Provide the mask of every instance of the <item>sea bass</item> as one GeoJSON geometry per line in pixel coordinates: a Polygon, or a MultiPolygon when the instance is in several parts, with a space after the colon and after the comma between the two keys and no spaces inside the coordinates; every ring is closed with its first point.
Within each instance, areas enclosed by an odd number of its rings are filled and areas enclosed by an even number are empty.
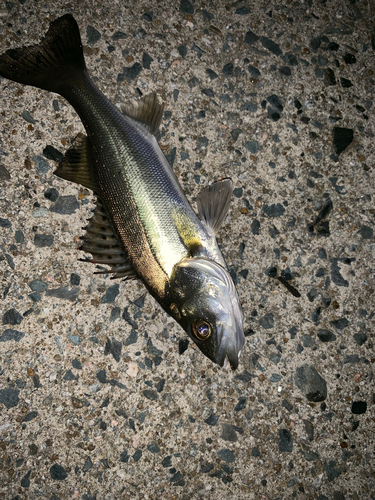
{"type": "Polygon", "coordinates": [[[136,109],[126,108],[121,112],[96,88],[87,73],[78,25],[71,14],[67,14],[52,22],[44,39],[37,45],[7,50],[0,58],[0,75],[14,81],[60,94],[75,108],[88,135],[77,140],[68,151],[55,172],[57,176],[82,185],[92,190],[97,198],[96,209],[86,228],[81,249],[94,257],[88,262],[108,265],[115,278],[138,278],[166,312],[178,322],[206,356],[221,367],[227,359],[232,369],[236,369],[244,341],[243,318],[238,296],[215,237],[229,210],[233,184],[230,179],[215,182],[200,193],[197,199],[199,218],[190,205],[179,184],[175,175],[158,145],[155,135],[162,119],[163,109],[154,93],[144,96],[136,109]]]}

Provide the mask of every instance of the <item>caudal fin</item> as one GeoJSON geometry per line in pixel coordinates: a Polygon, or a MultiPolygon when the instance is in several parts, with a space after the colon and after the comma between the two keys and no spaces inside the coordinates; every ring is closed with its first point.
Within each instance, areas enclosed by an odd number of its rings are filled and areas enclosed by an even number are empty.
{"type": "Polygon", "coordinates": [[[52,22],[46,35],[38,45],[28,46],[8,50],[0,56],[0,75],[10,80],[62,94],[65,86],[73,81],[75,76],[86,69],[78,25],[71,14],[67,14],[52,22]]]}

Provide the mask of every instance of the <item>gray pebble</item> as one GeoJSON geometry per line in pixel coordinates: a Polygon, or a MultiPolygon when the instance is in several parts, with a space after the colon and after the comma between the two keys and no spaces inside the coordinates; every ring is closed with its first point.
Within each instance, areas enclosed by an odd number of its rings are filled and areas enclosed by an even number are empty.
{"type": "Polygon", "coordinates": [[[308,400],[313,402],[317,402],[324,401],[327,396],[327,388],[325,380],[321,376],[317,371],[314,366],[306,364],[297,368],[295,377],[295,381],[297,386],[305,395],[308,400]]]}

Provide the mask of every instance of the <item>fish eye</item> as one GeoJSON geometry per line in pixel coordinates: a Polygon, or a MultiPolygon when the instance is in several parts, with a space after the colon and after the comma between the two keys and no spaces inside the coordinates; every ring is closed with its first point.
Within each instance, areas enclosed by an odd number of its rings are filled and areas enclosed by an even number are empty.
{"type": "Polygon", "coordinates": [[[203,341],[208,339],[211,335],[212,329],[211,331],[211,326],[207,321],[200,319],[195,319],[192,325],[192,330],[194,335],[198,340],[202,340],[203,341]]]}

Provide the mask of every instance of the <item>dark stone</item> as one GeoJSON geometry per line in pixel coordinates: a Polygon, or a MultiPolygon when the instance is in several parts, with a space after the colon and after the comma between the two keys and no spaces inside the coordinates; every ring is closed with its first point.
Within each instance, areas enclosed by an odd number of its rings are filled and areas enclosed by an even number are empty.
{"type": "Polygon", "coordinates": [[[147,445],[147,448],[151,453],[156,454],[160,452],[160,450],[159,446],[155,443],[150,443],[152,444],[147,445]]]}
{"type": "Polygon", "coordinates": [[[48,285],[46,283],[39,280],[34,280],[29,283],[29,288],[30,286],[31,290],[38,292],[44,292],[47,288],[48,285]]]}
{"type": "Polygon", "coordinates": [[[240,15],[245,15],[250,14],[251,10],[244,6],[241,7],[235,10],[235,14],[240,15]]]}
{"type": "Polygon", "coordinates": [[[109,287],[106,292],[102,297],[101,299],[101,303],[114,303],[116,297],[118,296],[119,292],[119,284],[116,284],[109,287]]]}
{"type": "Polygon", "coordinates": [[[338,264],[339,260],[339,259],[335,258],[331,258],[331,278],[334,284],[338,286],[348,287],[349,286],[349,282],[345,279],[343,277],[340,272],[340,268],[338,264]]]}
{"type": "Polygon", "coordinates": [[[17,243],[22,244],[24,241],[24,235],[22,231],[20,230],[16,230],[15,235],[15,239],[17,243]]]}
{"type": "Polygon", "coordinates": [[[349,321],[344,317],[345,318],[341,318],[338,320],[331,321],[330,324],[334,327],[339,330],[342,330],[348,326],[349,326],[349,321]]]}
{"type": "Polygon", "coordinates": [[[46,296],[48,296],[62,299],[74,301],[77,300],[78,296],[78,288],[75,287],[69,288],[69,286],[66,286],[54,289],[50,289],[46,291],[46,296]]]}
{"type": "Polygon", "coordinates": [[[285,209],[284,206],[279,203],[270,205],[265,204],[263,207],[263,210],[266,215],[270,217],[279,217],[285,213],[285,209]]]}
{"type": "Polygon", "coordinates": [[[121,313],[121,309],[118,307],[114,307],[111,312],[111,317],[110,315],[109,321],[112,323],[118,319],[120,318],[121,313]]]}
{"type": "Polygon", "coordinates": [[[10,174],[8,170],[2,165],[0,163],[0,181],[10,180],[10,174]]]}
{"type": "Polygon", "coordinates": [[[67,474],[65,470],[62,466],[58,464],[54,464],[50,469],[50,474],[52,479],[59,480],[63,480],[67,478],[67,474]]]}
{"type": "Polygon", "coordinates": [[[352,64],[356,63],[356,58],[353,54],[347,53],[343,56],[343,58],[346,64],[352,64]]]}
{"type": "Polygon", "coordinates": [[[130,334],[126,340],[124,345],[127,346],[136,343],[138,339],[138,333],[133,329],[132,328],[130,334]]]}
{"type": "Polygon", "coordinates": [[[74,214],[75,211],[79,208],[79,204],[76,197],[73,195],[70,195],[66,196],[60,196],[54,205],[50,208],[50,212],[53,212],[58,214],[69,215],[74,214]]]}
{"type": "Polygon", "coordinates": [[[140,63],[136,62],[130,67],[124,67],[123,70],[122,79],[127,78],[125,79],[131,80],[135,80],[138,76],[142,70],[142,67],[140,63]]]}
{"type": "Polygon", "coordinates": [[[280,114],[271,107],[268,107],[267,113],[268,113],[267,117],[271,119],[271,120],[276,122],[277,121],[280,119],[280,114]]]}
{"type": "Polygon", "coordinates": [[[336,340],[336,335],[332,332],[328,330],[322,329],[320,329],[317,334],[319,340],[325,343],[330,342],[332,342],[336,340]]]}
{"type": "Polygon", "coordinates": [[[271,266],[266,270],[265,274],[270,277],[273,278],[277,276],[277,268],[275,266],[271,266]]]}
{"type": "Polygon", "coordinates": [[[345,88],[349,88],[353,86],[352,82],[348,79],[341,77],[340,78],[340,82],[342,87],[345,88]]]}
{"type": "Polygon", "coordinates": [[[72,364],[73,368],[78,369],[82,369],[82,365],[80,361],[78,359],[74,359],[73,361],[72,359],[72,364]]]}
{"type": "Polygon", "coordinates": [[[259,220],[255,219],[252,222],[251,226],[251,230],[253,235],[259,235],[260,224],[259,220]]]}
{"type": "Polygon", "coordinates": [[[265,329],[272,329],[274,326],[274,317],[272,313],[268,313],[259,320],[259,324],[265,329]]]}
{"type": "Polygon", "coordinates": [[[47,145],[44,149],[43,151],[43,155],[48,159],[56,162],[60,162],[62,161],[64,157],[63,153],[62,153],[52,146],[51,145],[47,145]]]}
{"type": "Polygon", "coordinates": [[[8,219],[2,218],[0,218],[0,227],[5,228],[11,228],[12,224],[11,223],[8,219]]]}
{"type": "Polygon", "coordinates": [[[354,414],[362,414],[366,412],[367,410],[367,402],[365,401],[356,401],[352,403],[352,405],[351,412],[354,414]]]}
{"type": "Polygon", "coordinates": [[[284,76],[290,76],[292,73],[291,68],[287,66],[283,66],[279,68],[279,73],[284,76]]]}
{"type": "Polygon", "coordinates": [[[282,55],[282,51],[277,43],[268,38],[264,36],[262,36],[260,40],[264,48],[265,48],[275,55],[278,56],[282,55]]]}
{"type": "Polygon", "coordinates": [[[325,461],[323,465],[323,469],[326,474],[328,481],[331,482],[338,478],[342,473],[346,471],[347,470],[343,467],[337,468],[337,462],[335,461],[331,461],[327,462],[325,461]]]}
{"type": "Polygon", "coordinates": [[[278,96],[274,94],[268,97],[267,96],[267,100],[271,105],[274,108],[278,111],[283,111],[283,106],[280,101],[278,96]]]}
{"type": "Polygon", "coordinates": [[[189,0],[180,0],[180,9],[183,13],[188,14],[192,14],[194,13],[194,9],[192,4],[191,4],[189,0]]]}
{"type": "Polygon", "coordinates": [[[234,67],[233,63],[227,63],[223,68],[222,73],[227,77],[233,77],[233,73],[234,67]]]}
{"type": "Polygon", "coordinates": [[[208,68],[206,71],[206,73],[211,80],[218,78],[218,75],[212,70],[208,68]]]}
{"type": "Polygon", "coordinates": [[[96,375],[99,382],[104,384],[105,383],[109,383],[109,381],[106,376],[106,371],[107,370],[103,369],[99,371],[98,371],[96,375]]]}
{"type": "MultiPolygon", "coordinates": [[[[213,98],[215,96],[215,92],[210,88],[206,88],[208,89],[201,89],[201,92],[205,95],[206,95],[211,98],[213,98]]],[[[240,129],[235,129],[238,130],[242,130],[240,129]]],[[[233,138],[233,135],[232,136],[233,138]]]]}
{"type": "Polygon", "coordinates": [[[212,21],[210,20],[214,19],[214,15],[210,12],[209,12],[204,9],[202,9],[201,12],[202,12],[203,20],[206,21],[212,21]]]}
{"type": "Polygon", "coordinates": [[[35,234],[34,241],[34,245],[41,248],[44,247],[50,247],[52,246],[54,241],[54,237],[53,235],[39,234],[35,234]]]}
{"type": "Polygon", "coordinates": [[[120,456],[120,462],[125,463],[127,463],[130,457],[130,456],[127,451],[128,450],[124,449],[120,456]]]}
{"type": "Polygon", "coordinates": [[[135,462],[139,461],[142,456],[142,450],[136,450],[134,454],[133,453],[133,458],[134,462],[135,462]]]}
{"type": "Polygon", "coordinates": [[[245,144],[246,149],[248,149],[251,153],[255,154],[258,153],[259,149],[259,145],[258,141],[254,140],[255,141],[246,141],[245,144]]]}
{"type": "Polygon", "coordinates": [[[297,368],[295,377],[295,381],[297,386],[305,395],[308,400],[312,402],[317,402],[324,401],[327,396],[327,388],[325,380],[321,376],[317,371],[314,366],[306,364],[297,368]]]}
{"type": "Polygon", "coordinates": [[[219,419],[219,415],[214,415],[213,413],[205,420],[204,421],[205,423],[211,426],[215,426],[217,423],[219,419]]]}
{"type": "Polygon", "coordinates": [[[252,45],[258,40],[259,40],[259,36],[258,36],[252,31],[250,30],[246,33],[244,41],[251,46],[252,45]]]}
{"type": "Polygon", "coordinates": [[[153,60],[154,60],[151,56],[146,53],[143,53],[142,60],[142,64],[143,68],[148,69],[150,69],[150,66],[153,60]]]}
{"type": "Polygon", "coordinates": [[[108,337],[106,342],[104,354],[106,355],[111,353],[116,362],[119,362],[121,358],[121,354],[122,346],[121,342],[120,342],[115,339],[110,340],[108,337]]]}
{"type": "Polygon", "coordinates": [[[353,133],[353,129],[344,128],[338,127],[333,128],[333,138],[334,150],[337,155],[339,155],[350,145],[353,140],[354,135],[353,133]]]}
{"type": "Polygon", "coordinates": [[[183,339],[180,339],[179,342],[179,355],[181,355],[187,350],[189,343],[189,339],[187,338],[183,339]]]}
{"type": "Polygon", "coordinates": [[[67,381],[71,381],[76,379],[76,378],[72,371],[69,368],[65,374],[63,378],[63,380],[67,381]]]}
{"type": "Polygon", "coordinates": [[[6,329],[0,337],[0,342],[14,341],[19,342],[25,335],[25,333],[16,330],[10,329],[6,329]]]}
{"type": "Polygon", "coordinates": [[[309,420],[305,419],[303,420],[304,424],[306,433],[310,442],[314,440],[314,427],[312,423],[309,420]]]}
{"type": "Polygon", "coordinates": [[[14,308],[12,308],[5,312],[2,318],[2,323],[5,325],[20,325],[23,319],[22,315],[14,308]]]}
{"type": "MultiPolygon", "coordinates": [[[[30,486],[30,477],[31,471],[32,470],[28,471],[26,475],[21,479],[21,487],[25,488],[29,488],[30,486]]],[[[18,497],[18,498],[22,498],[17,495],[17,497],[13,497],[15,498],[11,500],[13,500],[18,497]]]]}
{"type": "Polygon", "coordinates": [[[235,460],[235,455],[231,450],[227,449],[221,449],[220,451],[219,449],[218,455],[221,459],[228,463],[233,463],[235,460]]]}
{"type": "Polygon", "coordinates": [[[121,31],[116,31],[111,37],[113,41],[116,41],[128,38],[128,35],[125,33],[121,31]]]}
{"type": "Polygon", "coordinates": [[[324,78],[324,84],[328,86],[336,85],[336,80],[335,75],[333,70],[329,68],[327,68],[323,70],[324,78]]]}
{"type": "Polygon", "coordinates": [[[285,429],[279,429],[279,451],[282,452],[292,452],[293,450],[293,437],[289,430],[285,429]]]}
{"type": "Polygon", "coordinates": [[[354,334],[354,338],[356,342],[359,346],[361,346],[366,342],[368,338],[367,335],[363,332],[359,332],[361,333],[354,334]]]}
{"type": "Polygon", "coordinates": [[[33,292],[27,296],[34,302],[37,302],[41,300],[41,295],[37,292],[33,292]]]}
{"type": "Polygon", "coordinates": [[[147,11],[149,12],[145,12],[141,17],[141,19],[143,19],[148,22],[152,22],[153,18],[153,11],[147,11]]]}
{"type": "Polygon", "coordinates": [[[313,347],[315,344],[312,336],[308,334],[306,334],[302,336],[301,340],[304,347],[313,347]]]}
{"type": "Polygon", "coordinates": [[[177,49],[182,58],[185,58],[187,54],[187,50],[186,46],[182,45],[177,48],[177,49]]]}
{"type": "Polygon", "coordinates": [[[172,456],[170,455],[168,456],[167,456],[163,459],[161,463],[164,468],[168,468],[172,466],[172,460],[171,462],[172,456]]]}
{"type": "Polygon", "coordinates": [[[240,397],[234,409],[234,411],[239,411],[243,410],[246,406],[247,402],[247,398],[245,397],[240,397]]]}
{"type": "Polygon", "coordinates": [[[222,424],[222,433],[220,437],[222,439],[226,441],[235,442],[237,442],[238,438],[236,433],[232,426],[228,424],[222,424]]]}
{"type": "Polygon", "coordinates": [[[254,67],[253,65],[249,65],[248,68],[249,73],[255,78],[258,78],[261,74],[258,68],[254,67]]]}
{"type": "Polygon", "coordinates": [[[87,457],[87,458],[84,465],[82,469],[82,472],[85,473],[92,468],[93,464],[90,457],[87,457]]]}
{"type": "Polygon", "coordinates": [[[369,239],[373,237],[373,230],[371,227],[364,225],[362,225],[360,230],[360,234],[362,239],[369,239]]]}
{"type": "Polygon", "coordinates": [[[50,167],[47,161],[41,156],[37,155],[37,156],[32,157],[32,161],[34,161],[36,165],[38,175],[42,175],[41,176],[47,173],[50,169],[50,167]]]}
{"type": "Polygon", "coordinates": [[[37,411],[33,411],[29,413],[22,419],[22,422],[28,422],[32,420],[38,416],[38,412],[37,411]]]}
{"type": "Polygon", "coordinates": [[[322,42],[322,38],[323,37],[319,36],[311,40],[310,45],[310,47],[313,52],[317,52],[322,42]]]}
{"type": "Polygon", "coordinates": [[[89,45],[96,43],[101,37],[101,35],[99,31],[93,27],[89,25],[87,28],[86,32],[88,40],[88,44],[91,44],[89,45]]]}
{"type": "Polygon", "coordinates": [[[154,390],[149,389],[145,389],[144,391],[143,389],[143,395],[148,399],[152,401],[156,401],[159,397],[156,391],[154,390]]]}

